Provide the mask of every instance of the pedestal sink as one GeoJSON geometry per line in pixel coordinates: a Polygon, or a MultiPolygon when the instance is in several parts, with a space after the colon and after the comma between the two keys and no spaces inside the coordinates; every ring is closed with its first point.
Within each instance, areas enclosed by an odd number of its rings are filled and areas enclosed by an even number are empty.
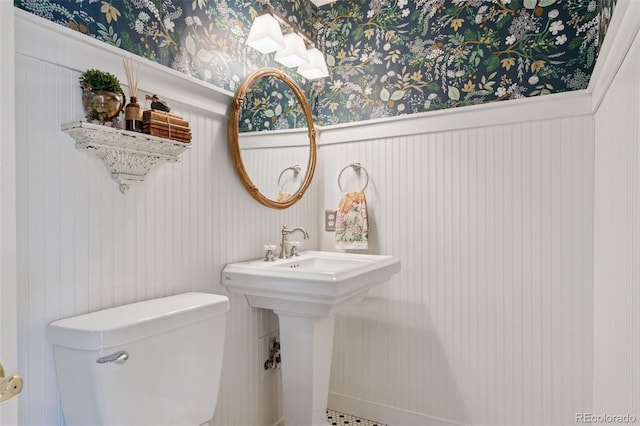
{"type": "Polygon", "coordinates": [[[296,257],[268,262],[261,259],[227,264],[222,271],[222,284],[231,292],[245,295],[250,305],[258,308],[271,309],[278,315],[280,328],[285,426],[327,426],[326,414],[335,314],[346,307],[359,302],[371,288],[388,280],[400,270],[400,262],[395,256],[311,251],[303,251],[296,257]]]}

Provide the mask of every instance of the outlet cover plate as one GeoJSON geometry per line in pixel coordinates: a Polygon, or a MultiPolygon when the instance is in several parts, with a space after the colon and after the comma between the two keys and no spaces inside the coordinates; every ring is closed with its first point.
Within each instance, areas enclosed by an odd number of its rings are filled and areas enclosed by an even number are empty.
{"type": "Polygon", "coordinates": [[[325,231],[328,232],[334,232],[335,230],[335,224],[337,215],[337,211],[335,210],[325,210],[325,231]]]}

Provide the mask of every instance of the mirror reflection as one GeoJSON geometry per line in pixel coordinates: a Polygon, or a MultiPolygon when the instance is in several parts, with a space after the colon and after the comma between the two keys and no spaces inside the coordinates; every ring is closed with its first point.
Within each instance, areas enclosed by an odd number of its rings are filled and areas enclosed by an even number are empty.
{"type": "Polygon", "coordinates": [[[258,131],[279,130],[307,127],[307,122],[304,115],[303,106],[298,100],[293,90],[280,76],[266,75],[254,80],[244,95],[242,107],[239,114],[239,133],[258,131]]]}
{"type": "Polygon", "coordinates": [[[306,128],[296,132],[264,132],[248,134],[239,134],[242,162],[250,179],[263,195],[270,199],[282,202],[287,200],[299,191],[303,184],[307,169],[310,148],[306,128]],[[281,143],[289,141],[285,146],[281,143]]]}
{"type": "Polygon", "coordinates": [[[250,75],[237,92],[232,107],[228,125],[229,144],[235,167],[245,186],[256,199],[267,206],[275,208],[286,208],[298,201],[310,183],[315,167],[316,150],[314,129],[309,106],[302,91],[290,77],[276,69],[266,68],[257,71],[250,75]]]}

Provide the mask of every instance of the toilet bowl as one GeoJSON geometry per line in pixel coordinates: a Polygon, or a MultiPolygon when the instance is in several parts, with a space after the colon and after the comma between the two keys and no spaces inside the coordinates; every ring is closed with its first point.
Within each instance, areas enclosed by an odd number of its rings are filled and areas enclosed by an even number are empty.
{"type": "Polygon", "coordinates": [[[47,338],[53,345],[54,362],[66,425],[196,426],[206,424],[213,416],[216,405],[222,367],[226,314],[229,309],[228,297],[203,293],[185,293],[177,295],[140,302],[55,321],[47,326],[47,338]]]}

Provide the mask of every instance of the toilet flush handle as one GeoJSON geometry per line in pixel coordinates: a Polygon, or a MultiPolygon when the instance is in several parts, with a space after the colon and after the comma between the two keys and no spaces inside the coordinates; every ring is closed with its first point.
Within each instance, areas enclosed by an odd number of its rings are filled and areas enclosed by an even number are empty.
{"type": "Polygon", "coordinates": [[[125,351],[120,351],[111,355],[103,357],[97,359],[97,363],[103,364],[106,363],[114,362],[117,364],[124,364],[129,358],[129,354],[125,351]]]}

